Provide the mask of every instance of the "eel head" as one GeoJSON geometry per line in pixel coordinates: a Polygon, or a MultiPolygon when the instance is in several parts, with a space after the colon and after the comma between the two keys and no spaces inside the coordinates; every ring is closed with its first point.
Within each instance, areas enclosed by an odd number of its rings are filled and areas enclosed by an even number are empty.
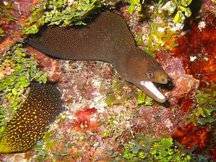
{"type": "Polygon", "coordinates": [[[163,103],[166,101],[166,97],[160,92],[154,84],[155,83],[163,84],[167,84],[169,80],[169,78],[165,71],[162,68],[156,61],[154,58],[147,54],[145,52],[138,48],[132,51],[133,53],[128,54],[125,60],[117,65],[116,68],[120,75],[129,82],[133,83],[135,85],[148,95],[158,102],[163,103]]]}

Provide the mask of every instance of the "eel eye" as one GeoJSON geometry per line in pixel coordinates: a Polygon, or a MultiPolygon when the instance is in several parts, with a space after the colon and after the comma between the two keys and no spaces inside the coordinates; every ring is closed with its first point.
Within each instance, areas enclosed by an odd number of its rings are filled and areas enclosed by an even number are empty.
{"type": "Polygon", "coordinates": [[[155,76],[154,75],[152,71],[148,71],[147,73],[147,77],[150,79],[151,79],[155,76]]]}

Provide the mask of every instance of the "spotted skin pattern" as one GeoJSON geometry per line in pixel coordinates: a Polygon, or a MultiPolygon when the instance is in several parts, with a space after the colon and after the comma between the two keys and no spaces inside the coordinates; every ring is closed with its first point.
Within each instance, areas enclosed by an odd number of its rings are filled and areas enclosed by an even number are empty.
{"type": "Polygon", "coordinates": [[[2,136],[0,140],[0,153],[22,152],[30,149],[37,141],[43,137],[45,131],[47,131],[48,127],[62,111],[63,110],[62,105],[61,97],[60,93],[56,87],[50,84],[42,84],[34,83],[32,85],[27,99],[14,116],[12,120],[8,124],[5,132],[2,136]]]}

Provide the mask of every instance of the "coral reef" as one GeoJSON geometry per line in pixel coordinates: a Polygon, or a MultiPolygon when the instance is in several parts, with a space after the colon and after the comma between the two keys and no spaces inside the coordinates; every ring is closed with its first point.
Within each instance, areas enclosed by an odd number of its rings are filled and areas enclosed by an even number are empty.
{"type": "MultiPolygon", "coordinates": [[[[54,122],[44,136],[31,150],[21,154],[0,155],[0,160],[5,161],[124,161],[151,161],[216,161],[215,120],[215,59],[215,31],[215,0],[192,1],[188,0],[183,1],[165,0],[140,3],[136,0],[124,1],[86,1],[65,1],[66,3],[54,1],[16,1],[18,3],[9,3],[5,7],[5,1],[1,3],[5,12],[1,18],[5,23],[1,24],[1,36],[0,53],[8,49],[19,40],[27,36],[21,32],[30,33],[35,33],[45,22],[49,25],[56,24],[64,26],[85,24],[83,19],[91,15],[91,11],[96,12],[105,6],[114,12],[121,14],[127,22],[139,46],[154,56],[169,75],[172,80],[172,84],[160,88],[170,101],[164,105],[156,103],[135,87],[121,79],[109,63],[78,61],[62,61],[47,57],[31,48],[27,47],[27,54],[35,53],[41,70],[49,72],[49,81],[58,81],[57,85],[60,90],[65,110],[54,122]],[[29,9],[37,6],[30,14],[29,9]],[[11,14],[11,6],[14,10],[11,14]],[[13,28],[18,24],[19,28],[13,28]],[[77,6],[81,10],[76,10],[77,6]]],[[[16,63],[2,61],[1,65],[0,76],[10,76],[13,72],[16,63]]],[[[6,115],[0,111],[0,120],[6,115]]],[[[25,102],[22,93],[21,103],[25,102]]],[[[3,103],[8,107],[8,101],[3,103]]],[[[6,129],[2,127],[0,133],[6,129]]],[[[4,109],[10,113],[10,109],[4,109]]],[[[26,54],[25,58],[29,58],[26,54]]]]}

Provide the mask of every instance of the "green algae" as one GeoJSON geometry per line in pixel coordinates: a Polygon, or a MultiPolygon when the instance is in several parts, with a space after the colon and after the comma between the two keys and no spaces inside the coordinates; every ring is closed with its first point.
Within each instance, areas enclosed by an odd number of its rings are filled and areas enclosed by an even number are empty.
{"type": "Polygon", "coordinates": [[[101,8],[103,4],[103,1],[95,0],[87,0],[74,2],[70,2],[69,0],[50,0],[46,1],[43,1],[36,6],[32,11],[31,16],[27,19],[26,23],[28,27],[24,28],[23,31],[24,34],[34,34],[38,32],[40,27],[44,25],[44,24],[51,25],[57,25],[63,27],[65,27],[73,25],[83,25],[85,24],[83,20],[91,13],[99,8],[101,8]]]}
{"type": "Polygon", "coordinates": [[[195,125],[204,125],[214,123],[216,122],[215,116],[216,108],[216,100],[215,102],[216,94],[216,86],[213,82],[210,87],[202,91],[199,91],[197,95],[196,96],[196,100],[197,104],[191,115],[186,123],[186,125],[191,123],[195,125]]]}
{"type": "Polygon", "coordinates": [[[45,83],[47,79],[47,73],[39,70],[38,64],[35,59],[33,55],[29,56],[28,57],[24,48],[23,49],[21,44],[18,44],[14,46],[9,50],[4,52],[3,56],[0,61],[0,95],[1,99],[0,114],[0,133],[3,131],[6,124],[8,122],[24,100],[23,94],[25,94],[26,90],[26,88],[30,85],[31,81],[35,80],[41,83],[45,83]]]}
{"type": "Polygon", "coordinates": [[[185,162],[189,162],[191,158],[190,155],[185,152],[185,150],[180,150],[182,149],[178,148],[173,139],[168,137],[159,139],[153,137],[149,135],[146,135],[138,134],[134,139],[125,144],[124,143],[124,147],[122,155],[123,159],[130,161],[147,161],[154,162],[152,161],[164,162],[181,161],[185,162]]]}

